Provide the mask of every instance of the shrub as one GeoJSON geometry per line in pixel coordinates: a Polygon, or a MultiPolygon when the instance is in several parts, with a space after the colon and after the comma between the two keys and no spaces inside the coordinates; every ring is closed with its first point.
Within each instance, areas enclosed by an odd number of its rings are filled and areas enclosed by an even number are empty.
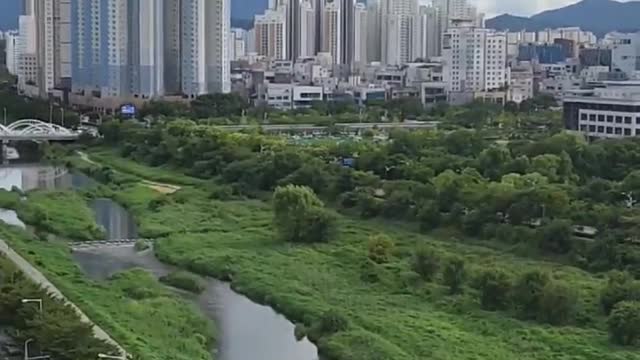
{"type": "Polygon", "coordinates": [[[394,247],[393,241],[387,236],[383,234],[379,234],[370,237],[368,247],[368,258],[375,263],[380,264],[387,263],[391,257],[391,253],[394,247]]]}
{"type": "Polygon", "coordinates": [[[333,334],[347,329],[349,324],[348,319],[340,312],[334,309],[332,309],[325,312],[321,317],[318,326],[318,330],[322,336],[323,335],[333,334]]]}
{"type": "Polygon", "coordinates": [[[276,188],[273,199],[274,214],[274,226],[283,240],[291,242],[320,242],[329,240],[335,220],[332,214],[326,211],[322,202],[310,188],[292,185],[286,185],[288,186],[276,188]]]}
{"type": "Polygon", "coordinates": [[[138,252],[144,251],[149,249],[150,248],[150,244],[145,240],[139,239],[141,240],[137,240],[134,246],[134,249],[138,252]]]}
{"type": "Polygon", "coordinates": [[[535,319],[539,312],[541,300],[545,287],[551,281],[547,273],[535,270],[526,273],[521,276],[516,283],[513,289],[512,296],[513,303],[519,316],[528,319],[535,319]]]}
{"type": "Polygon", "coordinates": [[[558,254],[565,254],[572,250],[572,227],[570,221],[556,220],[539,229],[540,238],[539,239],[539,245],[542,250],[558,254]]]}
{"type": "Polygon", "coordinates": [[[557,281],[550,281],[543,289],[540,300],[537,318],[540,321],[555,325],[560,325],[568,323],[573,319],[576,311],[577,299],[577,294],[573,289],[557,281]]]}
{"type": "Polygon", "coordinates": [[[608,314],[612,311],[616,304],[623,301],[640,301],[640,284],[636,281],[635,281],[631,275],[625,272],[614,271],[610,273],[607,285],[602,291],[600,297],[600,303],[605,313],[608,314]]]}
{"type": "Polygon", "coordinates": [[[160,281],[166,284],[177,288],[195,293],[200,293],[204,290],[205,286],[201,278],[195,275],[185,271],[177,271],[169,274],[160,278],[160,281]]]}
{"type": "Polygon", "coordinates": [[[439,268],[439,258],[434,251],[427,247],[421,244],[416,250],[413,257],[411,266],[413,270],[420,275],[423,280],[427,281],[432,281],[439,268]]]}
{"type": "Polygon", "coordinates": [[[618,344],[625,345],[631,345],[636,343],[640,337],[640,302],[634,301],[624,301],[616,304],[607,321],[611,340],[618,344]]]}
{"type": "Polygon", "coordinates": [[[466,277],[465,263],[463,259],[458,257],[450,258],[445,265],[443,272],[443,280],[444,284],[448,286],[451,294],[461,293],[463,289],[463,285],[466,277]]]}
{"type": "Polygon", "coordinates": [[[425,232],[433,229],[439,226],[441,221],[442,216],[438,204],[434,201],[426,201],[420,208],[418,212],[418,218],[420,225],[420,229],[425,232]]]}
{"type": "Polygon", "coordinates": [[[486,310],[492,311],[505,309],[507,307],[511,290],[513,285],[511,278],[505,271],[498,269],[487,269],[481,273],[477,281],[477,287],[480,291],[480,300],[482,308],[486,310]]]}

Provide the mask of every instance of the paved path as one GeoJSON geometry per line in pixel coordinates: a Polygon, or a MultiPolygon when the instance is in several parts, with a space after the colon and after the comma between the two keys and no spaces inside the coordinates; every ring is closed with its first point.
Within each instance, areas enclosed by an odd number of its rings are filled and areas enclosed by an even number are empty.
{"type": "Polygon", "coordinates": [[[26,275],[33,281],[45,289],[51,296],[62,300],[76,311],[82,321],[93,326],[94,334],[97,338],[105,341],[116,347],[122,354],[126,354],[126,351],[102,329],[89,319],[89,317],[79,308],[65,297],[60,290],[55,287],[45,276],[11,248],[9,246],[5,241],[0,240],[0,253],[4,254],[26,275]]]}

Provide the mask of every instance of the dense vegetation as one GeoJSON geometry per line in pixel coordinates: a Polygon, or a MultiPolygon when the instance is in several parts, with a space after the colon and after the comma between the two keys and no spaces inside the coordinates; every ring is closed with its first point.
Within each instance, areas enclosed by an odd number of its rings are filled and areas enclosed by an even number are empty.
{"type": "Polygon", "coordinates": [[[20,218],[28,224],[34,226],[40,233],[51,233],[69,239],[83,241],[94,241],[104,239],[105,235],[103,229],[96,225],[93,213],[86,203],[85,199],[72,191],[33,191],[28,194],[28,200],[19,190],[9,192],[0,189],[0,207],[16,210],[20,218]]]}
{"type": "Polygon", "coordinates": [[[50,297],[47,292],[33,283],[4,256],[0,256],[0,310],[0,322],[4,330],[9,330],[20,344],[29,339],[33,339],[29,356],[33,357],[39,355],[35,349],[45,349],[46,354],[56,359],[66,360],[89,359],[96,359],[98,353],[117,354],[117,350],[110,345],[94,337],[91,325],[81,322],[80,318],[72,308],[64,304],[61,300],[50,297]],[[40,313],[38,304],[30,303],[22,303],[22,299],[42,299],[42,313],[40,313]]]}
{"type": "Polygon", "coordinates": [[[174,271],[167,275],[160,278],[162,282],[173,287],[195,293],[201,293],[204,289],[205,286],[203,282],[198,276],[185,271],[174,271]]]}
{"type": "MultiPolygon", "coordinates": [[[[104,127],[105,143],[118,144],[122,155],[135,159],[138,163],[127,162],[106,152],[98,153],[99,162],[136,176],[169,178],[176,171],[151,168],[141,171],[139,162],[181,169],[200,180],[172,195],[157,195],[135,182],[120,183],[114,194],[135,213],[145,236],[159,238],[155,252],[163,260],[199,273],[232,279],[235,287],[257,300],[268,302],[301,324],[329,358],[344,359],[360,358],[409,359],[417,358],[462,359],[481,357],[508,359],[520,357],[524,351],[530,359],[546,359],[560,353],[585,359],[634,359],[634,353],[606,345],[607,329],[613,341],[629,344],[635,341],[633,322],[615,321],[637,309],[633,277],[638,264],[635,237],[637,174],[628,171],[640,162],[640,142],[631,139],[588,143],[576,135],[559,132],[557,124],[540,119],[544,112],[517,115],[487,111],[469,120],[446,113],[439,116],[449,130],[414,133],[395,131],[388,142],[361,141],[300,147],[259,133],[233,134],[187,121],[162,121],[149,129],[116,122],[104,127]],[[288,245],[281,238],[300,243],[300,232],[290,225],[313,218],[324,202],[334,208],[335,229],[320,244],[288,245]],[[290,223],[279,221],[279,202],[285,198],[303,204],[306,210],[290,223]],[[275,196],[273,207],[259,200],[284,191],[294,189],[297,196],[275,196]],[[615,269],[623,272],[605,283],[597,273],[615,269]],[[343,158],[354,158],[353,168],[341,166],[343,158]],[[169,221],[179,215],[184,221],[178,224],[169,221]]],[[[93,173],[105,170],[86,165],[93,173]]]]}

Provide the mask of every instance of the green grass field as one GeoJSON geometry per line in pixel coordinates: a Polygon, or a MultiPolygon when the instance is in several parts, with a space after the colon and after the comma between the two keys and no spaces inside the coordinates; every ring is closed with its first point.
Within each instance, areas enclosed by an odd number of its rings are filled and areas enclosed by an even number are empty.
{"type": "MultiPolygon", "coordinates": [[[[339,232],[329,244],[298,246],[276,241],[271,224],[273,214],[268,203],[254,200],[238,201],[218,201],[209,198],[206,186],[189,187],[173,195],[161,195],[132,182],[116,189],[114,196],[128,207],[138,219],[143,236],[157,237],[156,253],[160,259],[197,273],[232,279],[234,288],[256,300],[271,305],[295,321],[311,327],[329,310],[343,313],[349,321],[347,329],[316,340],[322,352],[330,359],[348,360],[363,359],[403,360],[408,359],[495,359],[541,359],[587,360],[640,359],[640,354],[633,348],[618,348],[609,344],[603,317],[597,306],[599,292],[604,283],[603,279],[573,267],[554,262],[538,260],[441,235],[422,235],[406,227],[377,221],[365,221],[338,214],[339,232]],[[514,275],[533,269],[549,271],[554,278],[568,283],[579,292],[581,301],[575,326],[557,327],[517,320],[509,312],[488,312],[480,310],[475,290],[467,286],[463,295],[450,296],[437,279],[433,284],[419,281],[409,267],[410,254],[418,244],[426,244],[443,258],[455,255],[463,257],[471,274],[490,266],[496,266],[514,275]],[[366,270],[375,274],[376,281],[364,281],[362,265],[366,261],[369,235],[387,234],[396,244],[390,263],[366,270]]],[[[142,170],[141,165],[101,151],[99,157],[101,163],[138,176],[153,174],[152,180],[179,178],[173,172],[158,168],[142,170]]]]}

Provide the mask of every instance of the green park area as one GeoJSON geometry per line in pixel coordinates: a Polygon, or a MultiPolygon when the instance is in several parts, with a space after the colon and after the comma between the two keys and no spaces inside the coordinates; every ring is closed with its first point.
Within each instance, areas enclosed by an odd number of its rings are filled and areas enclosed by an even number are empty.
{"type": "MultiPolygon", "coordinates": [[[[82,202],[96,197],[111,197],[134,214],[142,237],[155,239],[156,257],[183,270],[163,280],[197,292],[201,288],[195,274],[231,281],[233,288],[258,302],[268,304],[296,323],[296,335],[308,335],[318,346],[324,358],[332,360],[505,359],[639,359],[637,343],[640,338],[640,299],[637,201],[640,193],[640,142],[633,139],[589,142],[577,135],[561,131],[557,115],[541,111],[496,112],[483,108],[460,108],[430,114],[443,123],[439,131],[391,131],[388,142],[365,138],[360,141],[318,142],[302,147],[256,129],[242,133],[225,132],[206,120],[162,119],[149,126],[115,121],[103,125],[104,138],[65,158],[66,164],[95,178],[100,185],[86,191],[27,194],[29,206],[16,202],[14,208],[26,214],[39,204],[73,201],[82,209],[82,202]],[[158,191],[163,185],[173,191],[158,191]]],[[[142,359],[208,359],[207,347],[215,338],[195,313],[184,309],[155,281],[136,271],[117,276],[106,283],[91,283],[82,275],[64,246],[16,235],[17,230],[0,234],[42,270],[91,316],[142,359]]],[[[92,223],[81,210],[63,227],[46,230],[68,237],[87,231],[92,223]]],[[[66,204],[46,206],[50,218],[66,216],[66,204]]]]}

